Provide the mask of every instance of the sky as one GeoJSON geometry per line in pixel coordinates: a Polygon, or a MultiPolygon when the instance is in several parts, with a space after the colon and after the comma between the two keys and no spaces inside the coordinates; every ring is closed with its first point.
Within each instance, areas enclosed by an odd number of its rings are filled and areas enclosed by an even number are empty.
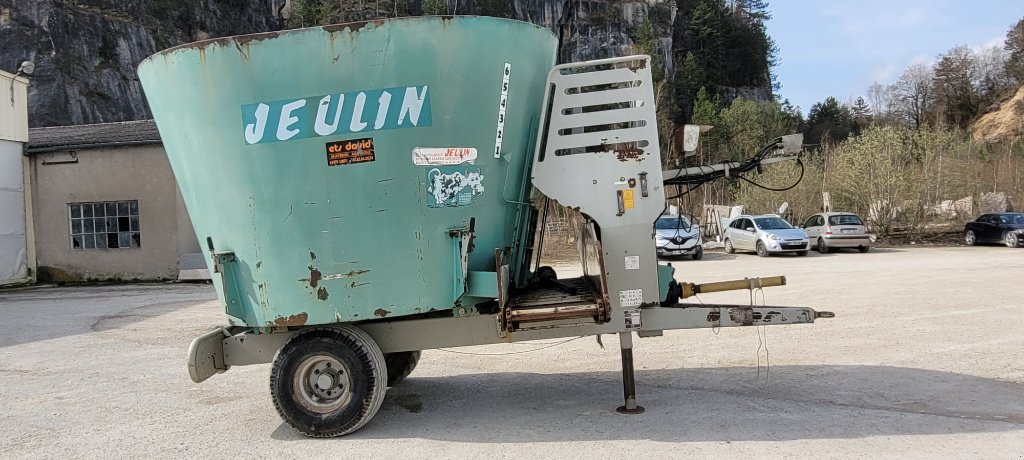
{"type": "Polygon", "coordinates": [[[782,87],[780,95],[801,108],[805,117],[813,104],[833,95],[842,103],[866,95],[868,87],[875,83],[892,84],[907,67],[916,63],[933,64],[938,56],[958,45],[966,45],[973,48],[996,45],[1002,46],[1007,32],[1017,21],[1024,17],[1024,0],[859,0],[851,1],[807,0],[775,0],[769,2],[773,18],[767,23],[768,31],[779,47],[779,65],[774,69],[782,87]]]}

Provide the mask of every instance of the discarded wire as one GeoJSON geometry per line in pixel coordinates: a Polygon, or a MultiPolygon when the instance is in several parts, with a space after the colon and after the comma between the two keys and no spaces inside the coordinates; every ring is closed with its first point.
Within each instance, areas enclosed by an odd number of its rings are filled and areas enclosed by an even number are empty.
{"type": "Polygon", "coordinates": [[[513,352],[495,353],[481,353],[465,352],[439,348],[435,350],[455,354],[486,356],[492,356],[513,355],[534,352],[546,349],[565,344],[566,343],[583,338],[585,336],[581,336],[544,346],[533,349],[513,352]]]}
{"type": "MultiPolygon", "coordinates": [[[[766,325],[754,326],[758,336],[759,344],[757,352],[757,378],[760,379],[761,371],[761,350],[764,349],[765,361],[765,381],[770,383],[770,354],[768,348],[766,325]]],[[[751,307],[756,306],[756,294],[761,293],[761,306],[766,305],[765,295],[762,287],[751,292],[751,307]]]]}
{"type": "MultiPolygon", "coordinates": [[[[721,323],[720,308],[716,307],[716,313],[719,313],[718,317],[713,323],[711,329],[714,335],[719,335],[721,330],[721,323]]],[[[703,301],[698,297],[700,296],[695,294],[693,297],[701,304],[703,305],[703,301]]]]}

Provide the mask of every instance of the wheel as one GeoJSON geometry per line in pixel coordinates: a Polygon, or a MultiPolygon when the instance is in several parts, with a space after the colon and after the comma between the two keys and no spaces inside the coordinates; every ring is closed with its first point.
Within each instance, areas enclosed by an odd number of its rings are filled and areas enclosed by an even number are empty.
{"type": "Polygon", "coordinates": [[[692,259],[694,260],[698,260],[702,259],[704,253],[702,247],[698,246],[696,250],[692,255],[692,259]]]}
{"type": "Polygon", "coordinates": [[[797,251],[796,254],[798,256],[807,256],[807,255],[809,251],[807,250],[803,250],[805,251],[797,251]]]}
{"type": "Polygon", "coordinates": [[[1006,246],[1013,248],[1017,247],[1019,244],[1019,240],[1017,234],[1014,232],[1006,232],[1003,239],[1006,246]]]}
{"type": "Polygon", "coordinates": [[[735,249],[730,239],[726,239],[724,244],[725,246],[725,251],[727,254],[731,254],[735,253],[735,249]]]}
{"type": "Polygon", "coordinates": [[[769,254],[763,243],[764,242],[758,241],[756,245],[756,251],[758,256],[763,257],[767,257],[769,254]]]}
{"type": "Polygon", "coordinates": [[[822,254],[828,254],[830,250],[829,248],[823,239],[819,238],[817,242],[817,251],[822,254]]]}
{"type": "Polygon", "coordinates": [[[363,427],[379,410],[386,392],[387,370],[384,355],[370,336],[351,324],[309,329],[292,336],[275,355],[270,378],[270,389],[277,411],[284,421],[309,437],[333,437],[351,433],[363,427]]]}
{"type": "Polygon", "coordinates": [[[384,355],[388,375],[387,384],[390,387],[396,385],[410,375],[415,368],[421,356],[421,351],[407,351],[403,352],[388,353],[384,355]]]}
{"type": "Polygon", "coordinates": [[[977,244],[977,239],[975,233],[971,230],[967,230],[965,233],[965,243],[969,246],[973,246],[977,244]]]}
{"type": "Polygon", "coordinates": [[[869,252],[870,248],[869,246],[859,246],[858,249],[861,253],[865,253],[869,252]]]}

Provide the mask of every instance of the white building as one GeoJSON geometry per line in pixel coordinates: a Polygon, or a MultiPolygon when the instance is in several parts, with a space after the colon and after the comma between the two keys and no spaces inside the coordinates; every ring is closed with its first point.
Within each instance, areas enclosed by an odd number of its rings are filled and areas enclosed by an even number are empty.
{"type": "Polygon", "coordinates": [[[0,286],[33,282],[35,269],[30,216],[32,212],[25,212],[31,201],[31,197],[26,198],[27,170],[28,159],[24,154],[24,145],[28,140],[27,93],[28,79],[0,71],[0,286]]]}

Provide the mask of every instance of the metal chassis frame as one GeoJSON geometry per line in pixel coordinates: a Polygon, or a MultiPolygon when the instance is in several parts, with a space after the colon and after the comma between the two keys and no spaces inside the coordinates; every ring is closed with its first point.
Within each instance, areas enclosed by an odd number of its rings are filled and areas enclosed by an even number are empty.
{"type": "MultiPolygon", "coordinates": [[[[561,322],[553,321],[550,327],[508,333],[501,330],[498,315],[482,315],[461,317],[379,321],[354,324],[369,334],[384,353],[518,342],[556,338],[636,332],[641,337],[661,336],[664,330],[812,323],[818,317],[830,317],[831,314],[804,307],[722,305],[704,304],[699,306],[678,303],[679,307],[651,307],[641,309],[641,325],[639,329],[625,330],[623,325],[615,322],[602,324],[586,323],[573,324],[571,320],[561,322]]],[[[292,335],[309,327],[330,327],[330,324],[300,328],[280,328],[268,333],[241,327],[219,327],[195,339],[190,348],[188,357],[190,374],[194,381],[200,382],[233,366],[263,364],[272,362],[277,352],[292,335]]]]}

